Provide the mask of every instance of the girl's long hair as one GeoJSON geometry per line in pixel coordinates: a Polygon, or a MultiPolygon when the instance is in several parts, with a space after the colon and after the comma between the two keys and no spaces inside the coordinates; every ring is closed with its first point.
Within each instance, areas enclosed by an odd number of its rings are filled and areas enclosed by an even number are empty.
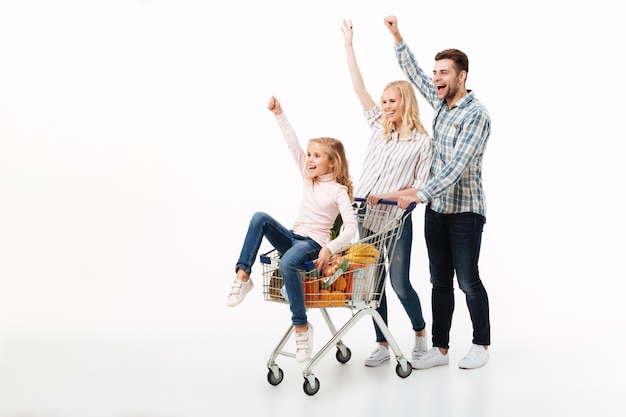
{"type": "MultiPolygon", "coordinates": [[[[416,130],[420,133],[427,135],[429,134],[421,123],[419,107],[413,86],[407,80],[399,80],[390,82],[383,91],[394,87],[400,94],[402,102],[404,105],[404,111],[402,115],[402,119],[407,129],[410,131],[416,130]]],[[[384,132],[384,135],[388,140],[391,139],[391,133],[396,125],[388,120],[386,113],[383,113],[383,119],[382,124],[384,132]]],[[[381,97],[381,108],[382,106],[382,95],[381,97]]]]}
{"type": "Polygon", "coordinates": [[[349,176],[349,164],[345,152],[343,144],[340,140],[328,137],[320,137],[318,138],[310,139],[308,143],[316,143],[322,146],[332,162],[334,162],[334,167],[332,172],[335,179],[338,183],[347,187],[350,200],[353,200],[353,184],[349,176]]]}

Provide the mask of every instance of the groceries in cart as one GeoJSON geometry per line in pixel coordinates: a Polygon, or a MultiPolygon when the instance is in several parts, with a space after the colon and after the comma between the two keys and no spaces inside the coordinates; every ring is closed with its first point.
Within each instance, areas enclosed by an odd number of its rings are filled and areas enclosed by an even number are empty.
{"type": "MultiPolygon", "coordinates": [[[[329,265],[320,273],[316,268],[314,262],[306,262],[300,272],[307,307],[338,307],[348,305],[354,302],[361,302],[367,300],[368,290],[375,287],[376,275],[376,266],[380,264],[379,250],[370,243],[358,243],[339,253],[332,256],[329,265]]],[[[276,251],[261,256],[261,262],[264,266],[264,292],[268,300],[279,302],[288,302],[288,297],[278,267],[280,256],[276,251]]],[[[369,293],[370,300],[375,294],[369,293]]]]}

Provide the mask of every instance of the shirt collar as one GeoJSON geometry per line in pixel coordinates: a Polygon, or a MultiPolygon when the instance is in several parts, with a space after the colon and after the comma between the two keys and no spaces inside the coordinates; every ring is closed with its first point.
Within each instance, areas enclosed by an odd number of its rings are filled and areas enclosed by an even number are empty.
{"type": "MultiPolygon", "coordinates": [[[[460,108],[464,107],[470,102],[474,99],[474,93],[472,90],[468,90],[467,94],[458,100],[450,109],[450,110],[457,107],[460,108]]],[[[443,99],[443,103],[447,108],[447,103],[443,99]]]]}
{"type": "Polygon", "coordinates": [[[415,140],[415,131],[414,129],[411,133],[411,137],[404,137],[400,138],[399,135],[398,131],[394,128],[391,133],[392,137],[393,140],[402,141],[410,141],[415,140]]]}
{"type": "Polygon", "coordinates": [[[318,176],[320,182],[329,182],[333,180],[334,178],[334,176],[332,172],[330,173],[318,176]]]}

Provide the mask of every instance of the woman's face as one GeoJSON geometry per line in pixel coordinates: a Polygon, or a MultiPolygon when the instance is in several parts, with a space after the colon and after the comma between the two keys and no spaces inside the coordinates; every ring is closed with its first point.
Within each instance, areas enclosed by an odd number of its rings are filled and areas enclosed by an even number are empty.
{"type": "Polygon", "coordinates": [[[384,90],[381,103],[383,112],[387,115],[388,120],[396,125],[402,124],[402,116],[404,112],[404,105],[402,101],[400,93],[395,87],[390,87],[384,90]]]}

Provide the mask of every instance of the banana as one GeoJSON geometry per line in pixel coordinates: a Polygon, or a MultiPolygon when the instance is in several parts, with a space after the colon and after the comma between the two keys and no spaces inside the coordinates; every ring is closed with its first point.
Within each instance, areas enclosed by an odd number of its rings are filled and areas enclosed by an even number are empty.
{"type": "Polygon", "coordinates": [[[373,245],[364,243],[359,243],[349,248],[346,252],[346,256],[350,255],[358,257],[369,257],[378,258],[378,251],[373,245]]]}
{"type": "Polygon", "coordinates": [[[347,262],[355,263],[368,264],[372,264],[376,263],[377,259],[377,257],[371,256],[363,256],[351,254],[348,254],[344,257],[349,261],[347,262]]]}

